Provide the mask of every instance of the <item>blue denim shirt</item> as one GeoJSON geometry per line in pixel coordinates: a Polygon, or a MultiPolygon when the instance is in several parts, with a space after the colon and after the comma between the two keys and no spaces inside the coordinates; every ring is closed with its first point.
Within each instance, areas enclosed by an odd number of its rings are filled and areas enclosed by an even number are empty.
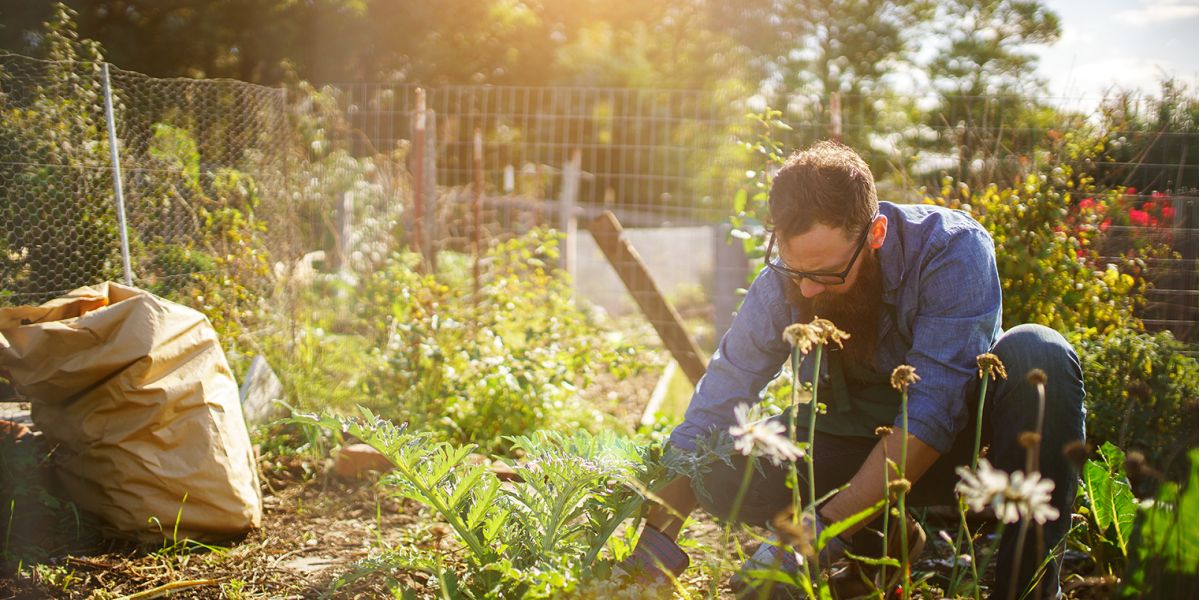
{"type": "MultiPolygon", "coordinates": [[[[909,432],[939,452],[946,453],[969,420],[964,395],[977,376],[976,356],[989,350],[1001,333],[1001,291],[993,242],[986,230],[965,212],[927,205],[900,205],[880,201],[880,212],[888,218],[888,234],[878,253],[883,283],[883,299],[875,361],[880,371],[888,374],[901,363],[913,366],[921,380],[909,388],[909,432]]],[[[715,429],[726,429],[734,423],[734,409],[739,403],[757,403],[767,384],[778,376],[791,351],[781,332],[800,317],[786,299],[786,286],[793,285],[786,277],[764,267],[750,287],[739,312],[715,352],[685,414],[685,420],[671,434],[670,443],[685,450],[695,450],[695,439],[715,429]]],[[[801,376],[811,378],[811,361],[804,361],[801,376]]]]}

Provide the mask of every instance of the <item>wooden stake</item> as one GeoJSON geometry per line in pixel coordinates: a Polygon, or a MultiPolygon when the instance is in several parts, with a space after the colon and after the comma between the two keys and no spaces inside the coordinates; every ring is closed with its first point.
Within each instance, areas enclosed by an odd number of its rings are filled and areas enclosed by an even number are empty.
{"type": "Polygon", "coordinates": [[[693,385],[697,385],[707,368],[698,346],[685,330],[681,317],[663,296],[635,249],[624,236],[622,227],[612,212],[606,211],[600,215],[586,222],[586,228],[590,231],[609,262],[614,268],[643,313],[647,317],[667,348],[693,385]]]}

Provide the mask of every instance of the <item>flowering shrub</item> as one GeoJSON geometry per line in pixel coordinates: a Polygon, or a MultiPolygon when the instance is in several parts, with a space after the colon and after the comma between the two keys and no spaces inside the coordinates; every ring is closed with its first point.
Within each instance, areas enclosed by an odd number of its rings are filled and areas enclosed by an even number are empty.
{"type": "Polygon", "coordinates": [[[1074,176],[1068,167],[1059,167],[1048,173],[1029,175],[1020,187],[1002,189],[994,184],[978,193],[947,179],[938,193],[926,196],[924,202],[966,210],[988,229],[995,242],[997,265],[1004,295],[1004,328],[1024,323],[1040,323],[1065,333],[1090,331],[1103,334],[1126,326],[1141,330],[1141,324],[1133,312],[1145,303],[1146,281],[1141,277],[1145,258],[1166,254],[1167,250],[1159,247],[1140,248],[1119,263],[1102,264],[1097,248],[1105,228],[1107,207],[1118,202],[1118,192],[1099,193],[1085,176],[1074,176]],[[1073,202],[1080,191],[1089,194],[1083,201],[1073,202]]]}

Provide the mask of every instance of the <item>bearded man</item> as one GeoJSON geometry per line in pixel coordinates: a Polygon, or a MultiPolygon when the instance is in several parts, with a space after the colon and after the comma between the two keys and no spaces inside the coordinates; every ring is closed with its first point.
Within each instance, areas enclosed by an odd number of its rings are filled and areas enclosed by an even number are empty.
{"type": "MultiPolygon", "coordinates": [[[[907,442],[905,478],[911,482],[908,506],[955,505],[956,467],[972,463],[979,382],[977,356],[989,352],[998,356],[1011,376],[988,385],[982,432],[990,463],[1007,472],[1026,469],[1022,434],[1036,430],[1040,396],[1025,374],[1040,368],[1048,380],[1038,463],[1041,475],[1055,482],[1051,502],[1061,516],[1046,523],[1041,536],[1029,534],[1018,549],[1018,526],[1006,527],[999,547],[993,596],[1002,599],[1037,583],[1042,599],[1059,595],[1058,565],[1077,487],[1077,469],[1063,453],[1064,446],[1084,439],[1083,376],[1076,353],[1059,333],[1042,326],[1028,324],[1001,331],[1001,288],[992,241],[986,230],[964,212],[933,206],[878,202],[871,170],[853,150],[835,142],[822,142],[791,156],[774,179],[768,196],[772,226],[765,266],[749,289],[739,313],[721,341],[670,444],[681,451],[695,451],[697,440],[735,424],[735,406],[754,403],[791,354],[781,334],[788,325],[821,316],[852,335],[842,349],[827,347],[819,378],[819,398],[828,411],[818,416],[810,449],[815,465],[815,493],[819,499],[842,487],[819,506],[816,522],[801,522],[810,536],[883,500],[889,479],[886,456],[897,462],[907,442]],[[908,439],[900,433],[900,395],[888,382],[893,368],[910,364],[921,379],[908,389],[908,439]],[[893,428],[894,434],[876,437],[880,426],[893,428]]],[[[679,477],[657,494],[670,508],[652,508],[635,552],[625,566],[647,578],[681,574],[689,559],[675,542],[685,516],[698,506],[721,519],[728,518],[746,469],[759,460],[735,519],[761,526],[792,505],[792,492],[785,483],[788,468],[738,454],[730,462],[713,461],[700,481],[679,477]]],[[[850,550],[859,555],[882,552],[879,534],[861,523],[828,544],[819,559],[829,565],[850,550]]],[[[759,568],[799,569],[795,554],[769,538],[743,567],[743,571],[759,568]]],[[[776,418],[807,424],[812,403],[776,418]]],[[[799,468],[801,496],[807,496],[806,468],[799,468]]],[[[805,359],[801,379],[811,381],[813,365],[805,359]]],[[[795,427],[799,442],[809,442],[806,426],[795,427]]],[[[924,539],[920,527],[910,522],[911,539],[924,539]]]]}

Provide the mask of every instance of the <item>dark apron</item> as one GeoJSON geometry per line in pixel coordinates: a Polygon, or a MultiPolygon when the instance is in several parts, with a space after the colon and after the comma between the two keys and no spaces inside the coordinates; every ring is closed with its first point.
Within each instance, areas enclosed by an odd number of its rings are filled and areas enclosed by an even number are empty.
{"type": "MultiPolygon", "coordinates": [[[[826,374],[821,378],[818,388],[818,401],[827,405],[827,412],[816,417],[816,431],[835,435],[874,438],[876,428],[880,426],[892,426],[900,410],[901,400],[900,393],[890,386],[890,373],[881,373],[853,362],[843,360],[844,352],[835,351],[822,353],[828,362],[826,374]]],[[[798,424],[807,424],[812,404],[798,406],[798,424]]]]}

